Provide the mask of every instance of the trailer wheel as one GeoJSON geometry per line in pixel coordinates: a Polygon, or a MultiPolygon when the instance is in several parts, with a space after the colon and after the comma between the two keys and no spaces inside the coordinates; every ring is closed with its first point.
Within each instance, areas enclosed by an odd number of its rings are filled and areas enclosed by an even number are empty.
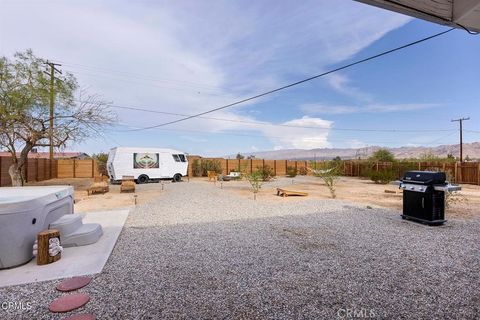
{"type": "Polygon", "coordinates": [[[137,179],[137,183],[139,184],[143,184],[148,182],[149,178],[147,175],[140,175],[137,179]]]}
{"type": "Polygon", "coordinates": [[[173,181],[176,182],[180,182],[182,177],[182,175],[178,173],[173,176],[173,181]]]}

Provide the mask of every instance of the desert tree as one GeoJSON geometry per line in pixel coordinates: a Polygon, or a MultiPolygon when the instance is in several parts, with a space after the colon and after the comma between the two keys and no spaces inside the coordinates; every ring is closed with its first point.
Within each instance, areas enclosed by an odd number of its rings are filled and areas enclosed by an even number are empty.
{"type": "Polygon", "coordinates": [[[326,163],[325,169],[318,170],[314,170],[313,172],[315,176],[321,178],[324,182],[326,186],[329,190],[332,198],[336,198],[336,188],[337,182],[341,174],[341,171],[339,163],[335,161],[333,161],[326,163]]]}
{"type": "Polygon", "coordinates": [[[369,158],[370,161],[375,162],[395,162],[395,157],[393,153],[387,149],[383,148],[380,148],[372,154],[369,158]]]}
{"type": "Polygon", "coordinates": [[[262,172],[259,170],[249,173],[245,173],[244,176],[250,184],[254,196],[254,200],[256,200],[256,196],[257,194],[260,190],[262,186],[264,181],[262,176],[262,172]]]}
{"type": "MultiPolygon", "coordinates": [[[[5,57],[0,57],[0,147],[8,150],[12,157],[12,163],[8,170],[14,186],[23,185],[24,179],[23,174],[24,168],[27,163],[28,153],[35,147],[49,147],[50,115],[49,103],[50,95],[50,80],[48,75],[44,73],[46,61],[35,56],[31,50],[15,53],[12,61],[5,57]]],[[[75,95],[78,90],[78,84],[75,77],[70,73],[57,75],[54,83],[55,103],[54,122],[52,138],[54,148],[63,148],[69,143],[79,142],[88,137],[101,135],[105,127],[114,124],[116,116],[97,95],[89,95],[84,92],[79,93],[76,100],[75,95]]]]}

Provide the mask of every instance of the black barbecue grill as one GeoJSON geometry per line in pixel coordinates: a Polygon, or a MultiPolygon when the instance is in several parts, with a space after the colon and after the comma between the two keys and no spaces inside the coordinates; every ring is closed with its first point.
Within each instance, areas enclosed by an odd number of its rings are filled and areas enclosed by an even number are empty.
{"type": "Polygon", "coordinates": [[[422,171],[407,171],[400,183],[400,188],[403,189],[403,211],[402,218],[412,220],[430,225],[442,225],[445,221],[445,192],[460,190],[460,186],[453,186],[446,181],[446,175],[444,172],[422,171]]]}

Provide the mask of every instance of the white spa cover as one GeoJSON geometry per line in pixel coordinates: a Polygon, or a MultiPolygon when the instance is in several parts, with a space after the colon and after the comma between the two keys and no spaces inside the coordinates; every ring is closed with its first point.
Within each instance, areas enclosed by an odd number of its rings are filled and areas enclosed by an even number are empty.
{"type": "Polygon", "coordinates": [[[29,186],[25,187],[4,187],[0,188],[0,215],[5,214],[11,214],[17,212],[21,212],[28,211],[35,208],[43,207],[44,205],[63,198],[73,195],[74,191],[73,186],[29,186]]]}

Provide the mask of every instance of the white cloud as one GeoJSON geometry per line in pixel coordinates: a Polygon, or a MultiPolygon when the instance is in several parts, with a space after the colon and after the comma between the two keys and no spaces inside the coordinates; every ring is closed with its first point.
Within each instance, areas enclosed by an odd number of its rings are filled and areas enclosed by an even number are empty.
{"type": "Polygon", "coordinates": [[[373,99],[372,95],[365,92],[352,85],[350,78],[342,74],[338,73],[334,73],[327,76],[327,81],[330,86],[335,90],[340,93],[355,99],[355,100],[360,101],[372,103],[373,99]]]}
{"type": "MultiPolygon", "coordinates": [[[[81,85],[120,105],[132,105],[152,107],[159,111],[193,114],[229,103],[322,70],[328,65],[351,57],[389,32],[407,23],[410,18],[349,1],[306,1],[301,6],[294,2],[253,2],[246,6],[243,1],[211,2],[186,1],[161,3],[151,2],[142,3],[123,1],[80,1],[35,3],[31,1],[5,1],[2,5],[10,14],[2,16],[0,23],[0,53],[10,55],[16,51],[31,48],[40,56],[62,62],[64,70],[71,70],[79,79],[81,85]],[[52,9],[55,13],[55,19],[51,19],[52,9]]],[[[191,120],[167,128],[215,132],[224,132],[228,130],[254,131],[262,133],[277,147],[313,147],[328,146],[327,135],[330,122],[317,118],[306,117],[285,122],[303,124],[308,123],[325,128],[320,132],[311,129],[263,128],[249,124],[200,119],[191,120]],[[273,138],[278,135],[286,138],[273,138]]],[[[120,120],[137,128],[179,119],[173,116],[119,110],[120,120]]],[[[250,112],[248,118],[239,114],[246,105],[268,101],[271,96],[213,114],[214,117],[254,121],[256,114],[250,112]]],[[[352,95],[362,95],[343,76],[331,76],[330,80],[336,89],[352,95]]],[[[122,144],[148,139],[153,143],[158,142],[157,132],[143,131],[119,138],[122,144]]],[[[339,113],[351,110],[342,110],[334,106],[339,113]]],[[[195,141],[191,142],[192,149],[196,148],[195,141]]]]}
{"type": "Polygon", "coordinates": [[[283,123],[284,125],[295,126],[316,127],[316,129],[285,127],[267,127],[263,128],[263,132],[267,138],[271,140],[274,145],[276,150],[293,148],[304,149],[309,149],[325,147],[329,147],[330,145],[327,138],[333,122],[318,118],[305,116],[299,119],[294,119],[283,123]]]}

